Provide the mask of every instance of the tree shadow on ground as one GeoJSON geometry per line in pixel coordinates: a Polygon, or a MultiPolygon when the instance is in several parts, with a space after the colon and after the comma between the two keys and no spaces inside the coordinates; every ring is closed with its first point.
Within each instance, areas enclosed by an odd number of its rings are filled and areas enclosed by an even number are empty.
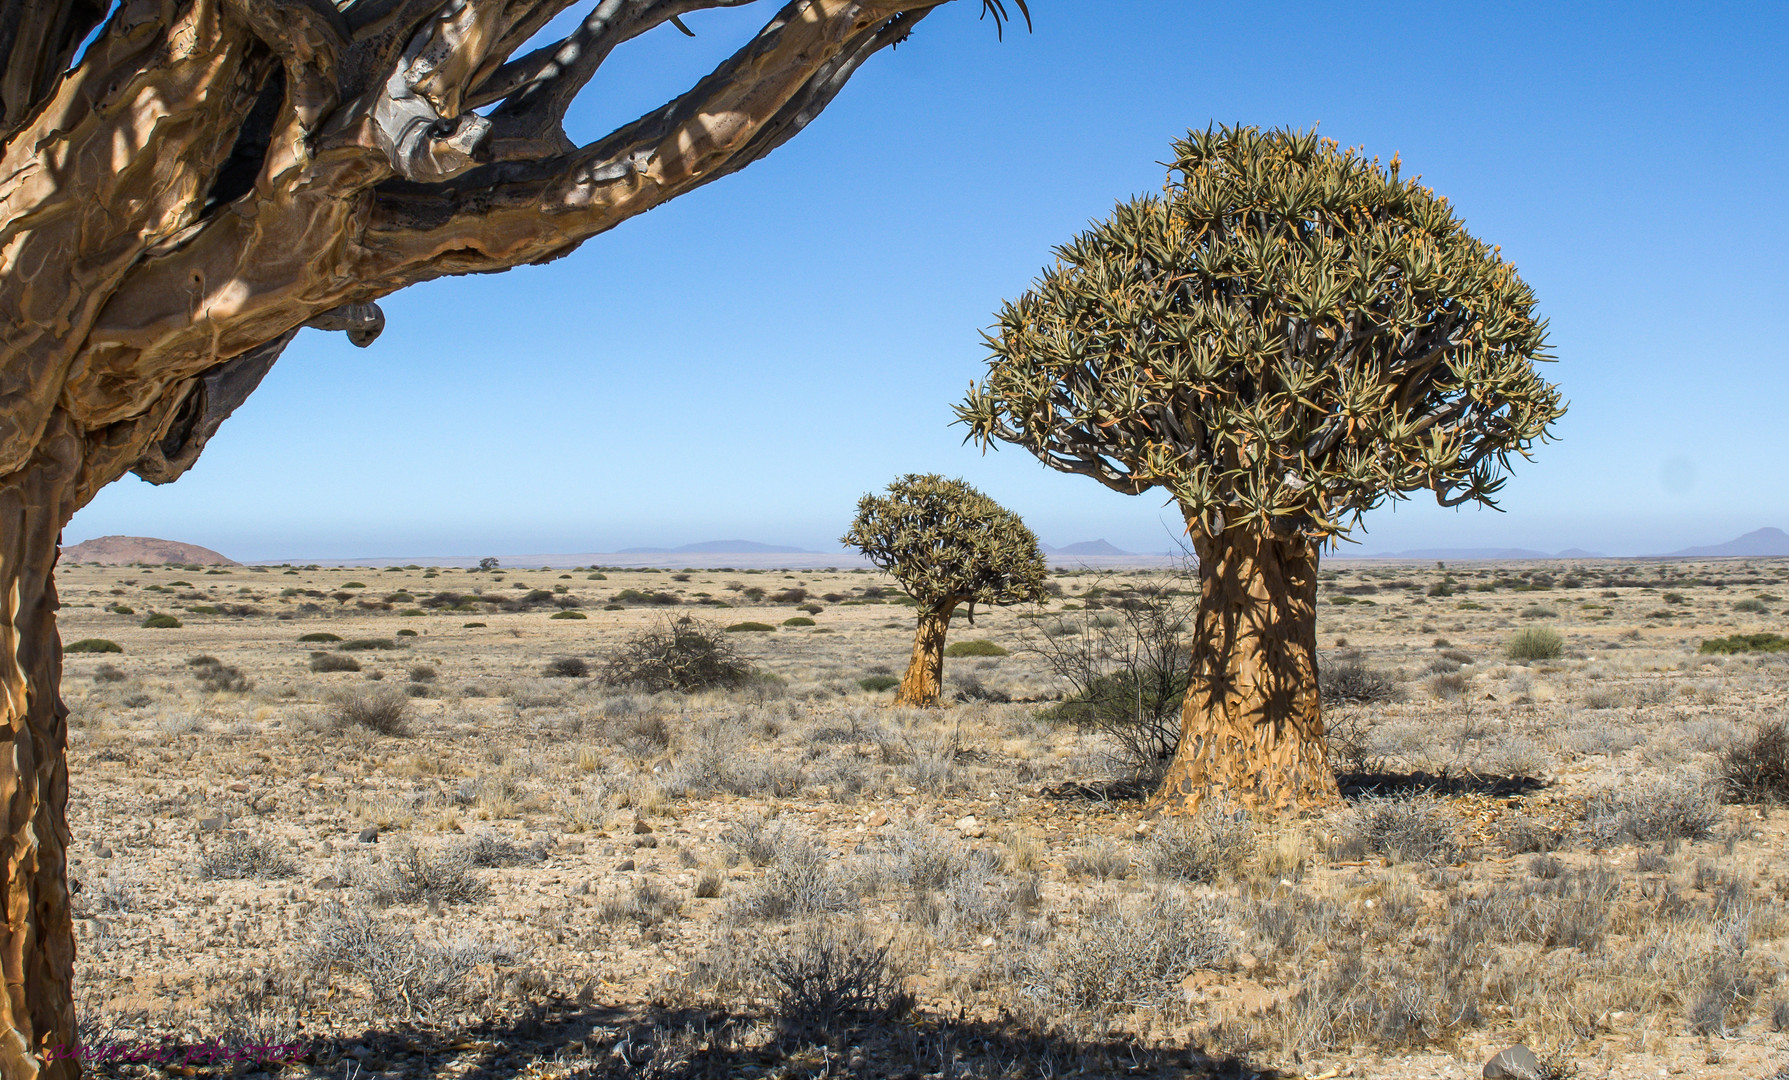
{"type": "Polygon", "coordinates": [[[1350,801],[1377,796],[1407,797],[1417,795],[1480,795],[1504,798],[1529,794],[1549,786],[1543,779],[1525,775],[1483,775],[1471,772],[1431,774],[1423,771],[1395,772],[1373,770],[1337,772],[1337,783],[1343,798],[1350,801]]]}
{"type": "Polygon", "coordinates": [[[994,1023],[915,1011],[897,1020],[850,1025],[658,1005],[624,1008],[567,1004],[543,1008],[528,1016],[443,1033],[371,1029],[358,1039],[313,1043],[298,1070],[326,1076],[451,1076],[458,1080],[507,1080],[524,1075],[547,1075],[586,1080],[689,1080],[818,1077],[906,1078],[1105,1077],[1211,1078],[1215,1080],[1285,1080],[1293,1075],[1252,1065],[1243,1059],[1209,1055],[1194,1047],[1149,1047],[1127,1039],[1039,1032],[1011,1019],[994,1023]]]}

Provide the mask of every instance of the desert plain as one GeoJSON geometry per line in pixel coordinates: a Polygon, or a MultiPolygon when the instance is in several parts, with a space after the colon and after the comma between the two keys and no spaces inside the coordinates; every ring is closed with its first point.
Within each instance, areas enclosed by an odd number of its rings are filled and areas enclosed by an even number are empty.
{"type": "Polygon", "coordinates": [[[66,657],[79,1008],[87,1047],[278,1043],[301,1048],[282,1061],[90,1062],[96,1075],[956,1077],[1089,1076],[1474,1077],[1499,1049],[1524,1043],[1553,1077],[1789,1076],[1789,880],[1782,809],[1733,794],[1720,771],[1786,703],[1789,653],[1703,653],[1702,642],[1789,625],[1789,561],[1326,562],[1318,614],[1322,664],[1352,671],[1368,689],[1326,706],[1344,805],[1281,821],[1221,808],[1189,823],[1154,818],[1100,736],[1051,718],[1065,688],[1032,647],[1109,614],[1164,569],[1058,570],[1050,604],[958,615],[951,639],[997,645],[947,660],[944,708],[893,709],[888,686],[906,664],[915,616],[889,577],[862,570],[63,565],[58,572],[63,642],[112,642],[66,657]],[[605,660],[631,636],[685,616],[705,622],[762,674],[736,689],[654,694],[604,683],[605,660]],[[1560,656],[1510,659],[1511,636],[1538,626],[1561,636],[1560,656]]]}

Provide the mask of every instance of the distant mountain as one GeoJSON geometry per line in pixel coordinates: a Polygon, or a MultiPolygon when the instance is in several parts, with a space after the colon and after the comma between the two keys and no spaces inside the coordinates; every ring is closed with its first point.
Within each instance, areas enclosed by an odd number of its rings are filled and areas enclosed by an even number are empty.
{"type": "Polygon", "coordinates": [[[1090,556],[1126,556],[1132,553],[1120,549],[1103,539],[1079,542],[1062,547],[1052,547],[1048,545],[1040,544],[1041,548],[1048,554],[1090,556]]]}
{"type": "Polygon", "coordinates": [[[1557,553],[1556,558],[1608,558],[1604,553],[1577,548],[1568,548],[1557,553]]]}
{"type": "Polygon", "coordinates": [[[1669,557],[1706,558],[1733,557],[1774,557],[1789,556],[1789,535],[1779,528],[1765,527],[1718,545],[1688,548],[1670,553],[1669,557]]]}
{"type": "Polygon", "coordinates": [[[746,540],[718,540],[684,545],[674,548],[638,547],[622,549],[615,554],[806,554],[815,553],[803,548],[772,545],[746,540]]]}
{"type": "Polygon", "coordinates": [[[93,539],[62,549],[61,561],[119,565],[135,563],[155,564],[238,565],[235,561],[217,552],[195,545],[155,538],[112,535],[93,539]]]}

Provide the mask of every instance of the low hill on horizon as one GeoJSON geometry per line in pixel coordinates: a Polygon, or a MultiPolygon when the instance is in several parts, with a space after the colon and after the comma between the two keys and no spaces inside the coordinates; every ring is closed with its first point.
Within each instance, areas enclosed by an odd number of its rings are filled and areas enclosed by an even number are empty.
{"type": "Polygon", "coordinates": [[[1078,542],[1061,547],[1055,547],[1040,542],[1039,546],[1047,554],[1091,556],[1126,556],[1134,553],[1120,549],[1102,538],[1097,540],[1078,542]]]}
{"type": "Polygon", "coordinates": [[[196,545],[156,538],[113,535],[88,540],[62,549],[61,561],[121,565],[133,563],[199,565],[239,565],[236,561],[210,549],[196,545]]]}
{"type": "Polygon", "coordinates": [[[1721,544],[1686,548],[1670,553],[1668,557],[1703,558],[1740,557],[1776,557],[1789,556],[1789,534],[1776,527],[1763,527],[1721,544]]]}

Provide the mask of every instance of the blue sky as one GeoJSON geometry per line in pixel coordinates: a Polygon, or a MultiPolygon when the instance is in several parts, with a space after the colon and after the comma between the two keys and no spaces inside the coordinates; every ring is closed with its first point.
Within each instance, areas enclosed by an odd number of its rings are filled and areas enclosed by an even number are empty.
{"type": "MultiPolygon", "coordinates": [[[[761,163],[620,227],[553,265],[419,286],[384,301],[389,328],[370,350],[307,330],[181,482],[157,489],[128,476],[74,517],[65,541],[121,532],[201,543],[239,559],[599,551],[735,537],[829,549],[862,495],[906,471],[960,475],[1017,511],[1051,544],[1103,537],[1130,550],[1166,550],[1179,524],[1159,493],[1124,498],[1085,478],[1048,472],[1016,447],[983,456],[951,424],[950,408],[984,366],[979,334],[1001,301],[1024,290],[1058,244],[1128,195],[1160,188],[1169,140],[1214,121],[1309,127],[1418,171],[1455,205],[1471,232],[1501,246],[1536,291],[1559,362],[1548,370],[1572,405],[1557,434],[1507,486],[1503,512],[1439,510],[1427,496],[1369,514],[1359,551],[1478,546],[1573,547],[1631,555],[1719,541],[1766,524],[1789,527],[1789,474],[1781,467],[1789,392],[1789,339],[1781,328],[1789,287],[1789,77],[1789,7],[1782,4],[1208,4],[1174,0],[1032,0],[1036,32],[996,34],[961,0],[930,17],[907,44],[873,59],[815,125],[761,163]]],[[[693,41],[666,27],[613,56],[573,115],[573,137],[592,138],[677,94],[745,40],[775,8],[766,3],[690,17],[693,41]]]]}

